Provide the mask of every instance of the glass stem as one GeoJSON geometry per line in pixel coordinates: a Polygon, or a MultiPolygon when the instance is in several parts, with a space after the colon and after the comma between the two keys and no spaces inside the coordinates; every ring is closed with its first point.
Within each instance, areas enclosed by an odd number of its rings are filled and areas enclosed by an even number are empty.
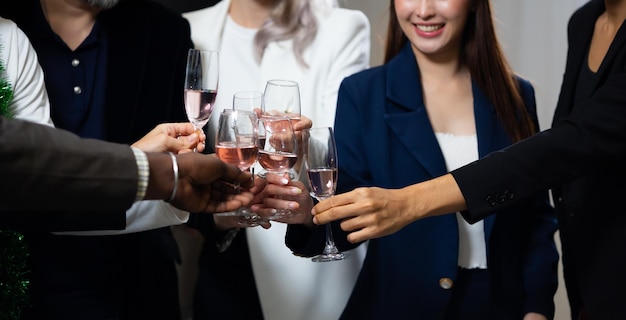
{"type": "Polygon", "coordinates": [[[334,242],[332,231],[331,223],[327,223],[325,226],[326,230],[326,240],[325,247],[323,253],[324,255],[335,254],[339,252],[334,242]]]}

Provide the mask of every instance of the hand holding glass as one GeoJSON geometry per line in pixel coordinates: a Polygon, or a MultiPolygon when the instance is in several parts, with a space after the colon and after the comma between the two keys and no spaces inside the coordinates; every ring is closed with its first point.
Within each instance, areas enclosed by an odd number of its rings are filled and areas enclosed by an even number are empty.
{"type": "MultiPolygon", "coordinates": [[[[218,158],[227,163],[235,165],[243,171],[247,170],[254,164],[257,159],[258,153],[258,123],[256,115],[254,112],[238,110],[226,109],[220,115],[216,140],[215,151],[218,158]]],[[[247,218],[246,224],[250,225],[254,225],[260,217],[247,208],[241,208],[234,212],[218,213],[215,215],[222,216],[241,216],[247,218]]]]}
{"type": "MultiPolygon", "coordinates": [[[[298,158],[298,151],[297,138],[292,126],[291,120],[286,117],[269,117],[265,116],[260,121],[265,129],[265,139],[264,144],[259,151],[258,163],[266,170],[271,173],[281,175],[290,171],[296,163],[298,158]]],[[[276,214],[269,218],[273,220],[288,217],[290,217],[291,211],[287,209],[277,209],[276,214]]]]}
{"type": "MultiPolygon", "coordinates": [[[[303,131],[303,162],[311,189],[310,195],[320,201],[332,197],[335,193],[338,175],[337,162],[337,155],[333,129],[329,127],[307,129],[303,131]]],[[[312,261],[317,262],[322,262],[342,260],[348,257],[348,255],[338,251],[333,239],[331,224],[329,223],[325,225],[326,231],[326,241],[324,250],[320,255],[313,257],[312,261]]]]}
{"type": "Polygon", "coordinates": [[[204,50],[190,49],[188,55],[186,71],[185,86],[184,88],[185,92],[184,96],[185,108],[189,121],[193,124],[196,129],[202,129],[209,119],[213,109],[218,88],[219,68],[219,54],[215,51],[208,51],[204,50]]]}

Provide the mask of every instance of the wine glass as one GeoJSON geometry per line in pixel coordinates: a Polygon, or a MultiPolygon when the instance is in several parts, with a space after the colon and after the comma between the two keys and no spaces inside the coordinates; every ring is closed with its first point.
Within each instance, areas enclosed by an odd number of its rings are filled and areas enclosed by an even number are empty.
{"type": "Polygon", "coordinates": [[[236,92],[233,96],[233,109],[257,112],[257,111],[261,112],[263,109],[263,93],[258,91],[242,91],[236,92]]]}
{"type": "MultiPolygon", "coordinates": [[[[218,158],[227,163],[235,165],[242,171],[246,171],[256,162],[258,154],[258,123],[256,113],[249,111],[225,109],[220,115],[215,143],[215,152],[218,158]]],[[[219,216],[245,216],[250,224],[258,221],[260,217],[247,208],[241,208],[236,211],[232,212],[215,213],[219,216]]]]}
{"type": "Polygon", "coordinates": [[[189,49],[187,60],[184,94],[184,101],[186,113],[190,122],[191,122],[196,130],[202,130],[208,121],[213,109],[218,89],[219,69],[219,53],[216,51],[212,51],[193,49],[189,49]]]}
{"type": "Polygon", "coordinates": [[[299,86],[297,82],[289,80],[268,80],[264,92],[263,115],[280,116],[286,116],[292,119],[293,124],[301,119],[301,106],[299,86]]]}
{"type": "MultiPolygon", "coordinates": [[[[319,128],[312,128],[303,130],[303,162],[311,189],[310,195],[320,201],[331,197],[335,194],[338,174],[337,164],[337,155],[333,129],[330,127],[323,127],[319,128]]],[[[313,262],[322,262],[342,260],[348,257],[348,254],[339,251],[336,246],[333,239],[331,224],[329,223],[325,225],[326,231],[326,241],[324,250],[321,254],[312,258],[313,262]]]]}
{"type": "MultiPolygon", "coordinates": [[[[258,162],[266,171],[275,174],[282,175],[289,172],[297,162],[298,156],[298,149],[297,138],[293,128],[291,120],[287,117],[269,116],[263,116],[260,120],[265,130],[265,140],[259,151],[258,162]]],[[[276,209],[276,214],[270,217],[271,220],[283,218],[291,216],[291,211],[287,209],[276,209]]]]}
{"type": "MultiPolygon", "coordinates": [[[[233,109],[238,110],[253,111],[259,116],[261,115],[263,108],[263,93],[258,91],[242,91],[240,92],[236,92],[233,96],[233,109]]],[[[259,146],[263,148],[265,141],[265,133],[264,126],[260,122],[258,126],[259,142],[259,146]]],[[[251,169],[256,171],[258,176],[264,178],[266,173],[264,169],[256,162],[251,169]]]]}

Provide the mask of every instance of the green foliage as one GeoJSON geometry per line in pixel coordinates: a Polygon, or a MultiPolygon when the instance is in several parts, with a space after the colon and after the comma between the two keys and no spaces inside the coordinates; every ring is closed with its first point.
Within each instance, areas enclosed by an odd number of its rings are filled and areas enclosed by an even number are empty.
{"type": "MultiPolygon", "coordinates": [[[[27,244],[23,237],[20,233],[10,230],[4,230],[0,229],[0,320],[17,320],[21,319],[23,309],[29,302],[27,271],[27,267],[26,263],[28,254],[27,244]]],[[[4,62],[0,60],[0,117],[12,118],[13,114],[9,107],[13,94],[11,84],[2,76],[5,72],[4,62]]]]}
{"type": "Polygon", "coordinates": [[[28,288],[29,282],[26,277],[27,269],[26,262],[27,246],[22,234],[9,230],[0,230],[0,320],[17,320],[21,319],[23,309],[29,302],[28,288]]]}

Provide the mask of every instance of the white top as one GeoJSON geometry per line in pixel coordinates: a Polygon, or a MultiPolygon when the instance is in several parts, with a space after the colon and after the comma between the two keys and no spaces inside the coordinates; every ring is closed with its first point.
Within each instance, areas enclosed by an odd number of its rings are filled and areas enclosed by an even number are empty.
{"type": "MultiPolygon", "coordinates": [[[[323,8],[316,6],[315,14],[319,24],[318,33],[313,43],[304,52],[305,61],[310,65],[308,69],[297,63],[292,48],[292,40],[268,44],[259,66],[259,73],[237,66],[225,66],[221,69],[218,96],[223,94],[225,99],[232,98],[233,92],[251,90],[263,92],[267,79],[281,79],[298,81],[301,97],[301,113],[312,120],[315,127],[333,126],[339,86],[344,78],[369,66],[370,30],[368,18],[360,11],[337,8],[323,8]],[[225,68],[231,68],[233,74],[225,75],[225,68]],[[249,81],[254,81],[254,87],[248,87],[249,81]]],[[[359,273],[367,247],[363,245],[351,251],[352,259],[326,263],[314,263],[310,259],[294,256],[285,244],[286,224],[274,223],[268,230],[257,227],[245,229],[256,283],[265,319],[272,320],[294,319],[303,320],[338,319],[346,304],[359,273]]],[[[241,53],[246,53],[250,56],[244,59],[245,66],[254,56],[251,45],[240,43],[245,31],[230,24],[228,17],[229,0],[222,0],[214,6],[182,14],[191,24],[192,39],[197,49],[219,50],[221,61],[231,54],[241,58],[241,53]],[[242,50],[238,52],[225,53],[232,49],[242,50]]],[[[215,128],[208,128],[209,132],[214,132],[215,128]]]]}
{"type": "Polygon", "coordinates": [[[253,40],[256,33],[257,29],[251,29],[240,26],[228,17],[225,24],[223,41],[219,51],[220,55],[219,67],[220,71],[219,87],[214,108],[207,127],[207,143],[212,146],[215,145],[215,141],[220,113],[225,109],[229,109],[233,107],[233,97],[236,92],[243,91],[256,91],[263,92],[263,88],[259,88],[258,81],[261,73],[260,66],[256,61],[252,54],[253,50],[253,40]]]}
{"type": "MultiPolygon", "coordinates": [[[[30,43],[27,37],[17,26],[13,21],[0,17],[0,59],[4,62],[5,72],[1,75],[12,85],[13,97],[10,106],[16,118],[47,125],[54,126],[50,117],[50,105],[44,81],[44,75],[38,60],[36,52],[30,43]]],[[[126,220],[127,226],[125,230],[96,231],[82,232],[67,232],[61,234],[90,235],[113,234],[128,233],[147,230],[177,224],[182,224],[188,220],[189,213],[175,208],[164,202],[156,201],[143,201],[135,203],[126,213],[126,220]]]]}
{"type": "MultiPolygon", "coordinates": [[[[457,211],[457,216],[459,239],[458,266],[469,269],[476,268],[487,269],[487,264],[486,249],[484,227],[484,221],[480,221],[474,224],[467,223],[457,211]]],[[[476,135],[464,136],[457,136],[447,133],[436,133],[437,139],[445,160],[448,171],[454,170],[478,159],[478,144],[476,135]]]]}
{"type": "Polygon", "coordinates": [[[0,75],[7,80],[12,87],[13,93],[13,99],[10,104],[13,113],[16,118],[47,125],[52,126],[52,121],[50,117],[50,107],[46,89],[45,87],[43,71],[38,63],[38,58],[26,35],[21,31],[13,21],[6,19],[0,17],[0,57],[6,70],[0,75]]]}

